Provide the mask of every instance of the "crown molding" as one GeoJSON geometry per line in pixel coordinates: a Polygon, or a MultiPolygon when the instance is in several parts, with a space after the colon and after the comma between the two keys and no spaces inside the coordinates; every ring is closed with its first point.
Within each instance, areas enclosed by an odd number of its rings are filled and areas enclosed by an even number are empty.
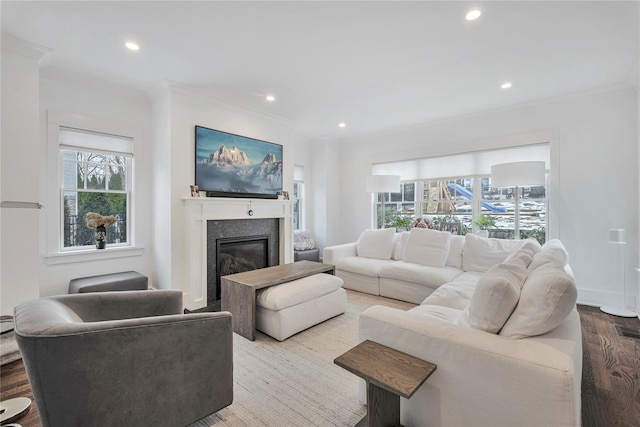
{"type": "Polygon", "coordinates": [[[293,120],[277,115],[268,113],[243,106],[233,104],[226,100],[222,99],[217,96],[206,91],[172,81],[166,81],[165,84],[171,93],[185,96],[201,100],[202,101],[215,104],[226,109],[234,110],[242,113],[249,114],[280,122],[281,123],[291,127],[295,127],[295,124],[293,120]]]}
{"type": "Polygon", "coordinates": [[[35,60],[40,61],[47,55],[54,51],[47,47],[43,46],[20,39],[5,33],[1,33],[0,37],[2,50],[14,53],[35,60]]]}
{"type": "Polygon", "coordinates": [[[493,108],[431,120],[400,127],[387,129],[380,131],[365,133],[348,137],[340,138],[341,141],[348,142],[349,140],[365,138],[372,135],[397,135],[398,132],[409,131],[429,127],[453,123],[464,120],[472,119],[509,111],[519,111],[544,106],[588,98],[608,96],[613,94],[625,92],[636,89],[628,81],[614,84],[555,96],[493,108]]]}
{"type": "Polygon", "coordinates": [[[41,79],[55,80],[66,83],[118,96],[134,101],[145,103],[150,103],[149,96],[147,92],[125,86],[121,84],[93,77],[84,73],[70,71],[66,69],[51,66],[41,67],[40,74],[41,79]]]}

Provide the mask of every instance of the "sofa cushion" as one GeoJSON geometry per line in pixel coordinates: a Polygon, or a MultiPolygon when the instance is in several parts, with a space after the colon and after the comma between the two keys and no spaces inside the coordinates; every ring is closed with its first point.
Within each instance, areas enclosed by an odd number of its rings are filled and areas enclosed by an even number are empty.
{"type": "Polygon", "coordinates": [[[396,233],[393,242],[393,246],[392,259],[397,260],[401,260],[404,253],[405,246],[410,234],[408,231],[403,231],[405,232],[396,233]]]}
{"type": "Polygon", "coordinates": [[[479,280],[469,303],[460,319],[460,324],[495,334],[499,332],[511,315],[519,300],[521,288],[526,278],[526,263],[520,258],[514,258],[490,268],[479,280]]]}
{"type": "Polygon", "coordinates": [[[477,283],[475,280],[469,281],[457,281],[447,283],[439,287],[422,302],[422,305],[434,305],[446,307],[459,310],[464,310],[468,305],[475,289],[477,283]]]}
{"type": "Polygon", "coordinates": [[[340,270],[369,277],[378,277],[381,270],[391,264],[398,262],[399,261],[388,260],[384,260],[362,257],[344,257],[337,260],[335,264],[336,270],[340,270]]]}
{"type": "Polygon", "coordinates": [[[449,241],[451,234],[447,232],[421,228],[413,228],[410,232],[404,251],[402,258],[405,262],[437,267],[445,267],[449,250],[449,241]]]}
{"type": "Polygon", "coordinates": [[[484,273],[472,271],[465,271],[454,279],[454,281],[470,281],[474,283],[477,283],[484,273]]]}
{"type": "Polygon", "coordinates": [[[577,290],[573,277],[566,272],[561,264],[556,262],[549,262],[530,271],[521,292],[520,299],[513,313],[500,332],[501,335],[513,338],[522,338],[544,334],[559,326],[575,307],[577,298],[577,290]]]}
{"type": "Polygon", "coordinates": [[[324,273],[320,273],[274,286],[269,287],[258,291],[256,295],[256,305],[270,310],[277,311],[312,300],[335,291],[342,287],[343,283],[342,279],[333,275],[324,273]]]}
{"type": "Polygon", "coordinates": [[[563,267],[567,265],[569,260],[569,256],[564,246],[560,240],[556,239],[553,239],[548,241],[544,244],[539,252],[535,254],[532,262],[529,267],[530,271],[551,261],[559,263],[563,267]]]}
{"type": "Polygon", "coordinates": [[[451,323],[456,324],[458,320],[462,315],[464,311],[448,307],[435,305],[420,305],[408,311],[412,312],[412,315],[416,314],[422,316],[431,317],[451,323]]]}
{"type": "Polygon", "coordinates": [[[392,279],[426,285],[430,287],[435,288],[445,283],[451,282],[462,273],[461,270],[450,267],[434,267],[400,261],[395,261],[384,264],[378,271],[379,277],[392,279]]]}
{"type": "Polygon", "coordinates": [[[523,244],[523,240],[511,240],[491,238],[485,238],[471,234],[466,234],[465,239],[462,256],[462,262],[463,270],[485,272],[490,268],[504,261],[511,254],[520,248],[523,244]]]}
{"type": "Polygon", "coordinates": [[[393,241],[395,233],[395,228],[385,228],[387,229],[366,230],[361,234],[357,242],[357,255],[363,257],[387,260],[391,258],[393,247],[393,241]]]}
{"type": "Polygon", "coordinates": [[[449,241],[449,252],[447,258],[446,265],[454,268],[462,269],[462,253],[465,241],[465,237],[460,235],[451,235],[449,241]]]}

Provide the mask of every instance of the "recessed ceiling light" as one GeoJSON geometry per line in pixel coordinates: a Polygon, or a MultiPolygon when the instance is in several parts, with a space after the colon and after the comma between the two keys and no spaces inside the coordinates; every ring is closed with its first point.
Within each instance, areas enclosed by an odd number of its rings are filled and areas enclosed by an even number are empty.
{"type": "Polygon", "coordinates": [[[127,48],[133,51],[138,51],[140,48],[138,44],[134,42],[128,41],[130,42],[126,42],[125,45],[127,48]]]}
{"type": "Polygon", "coordinates": [[[276,101],[275,100],[275,96],[271,95],[266,95],[265,99],[270,102],[276,101]]]}
{"type": "Polygon", "coordinates": [[[345,128],[346,127],[346,123],[342,122],[341,124],[340,122],[338,126],[341,128],[345,128]]]}
{"type": "Polygon", "coordinates": [[[482,12],[479,9],[475,8],[468,11],[467,12],[465,16],[465,19],[469,21],[472,21],[477,19],[481,16],[482,12]]]}
{"type": "Polygon", "coordinates": [[[501,85],[502,90],[503,89],[508,89],[512,87],[512,83],[510,82],[506,82],[501,85]]]}

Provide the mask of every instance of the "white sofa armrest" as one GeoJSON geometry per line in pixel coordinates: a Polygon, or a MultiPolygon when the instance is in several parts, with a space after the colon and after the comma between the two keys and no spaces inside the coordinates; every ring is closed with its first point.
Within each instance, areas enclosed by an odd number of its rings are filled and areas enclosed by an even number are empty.
{"type": "Polygon", "coordinates": [[[580,321],[576,310],[556,329],[542,336],[516,340],[449,323],[431,316],[414,312],[406,312],[388,307],[374,306],[362,313],[359,320],[359,337],[361,341],[368,339],[436,364],[437,370],[409,401],[403,401],[401,423],[406,426],[419,425],[439,426],[460,425],[579,426],[581,422],[581,390],[582,352],[580,321]]]}
{"type": "Polygon", "coordinates": [[[356,241],[354,242],[345,244],[326,247],[323,250],[323,258],[322,262],[327,264],[331,264],[335,265],[336,261],[340,259],[340,258],[357,256],[357,250],[356,252],[357,245],[356,241]]]}

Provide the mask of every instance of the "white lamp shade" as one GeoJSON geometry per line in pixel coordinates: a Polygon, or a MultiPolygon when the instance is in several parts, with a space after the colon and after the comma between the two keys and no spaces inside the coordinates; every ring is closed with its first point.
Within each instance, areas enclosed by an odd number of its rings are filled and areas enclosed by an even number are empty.
{"type": "Polygon", "coordinates": [[[499,164],[491,166],[491,186],[495,188],[503,187],[526,186],[541,186],[545,184],[545,161],[526,161],[524,162],[516,162],[499,164]]]}
{"type": "Polygon", "coordinates": [[[366,183],[366,192],[378,193],[393,192],[395,193],[400,191],[400,176],[392,175],[375,175],[371,176],[367,176],[366,183]]]}

